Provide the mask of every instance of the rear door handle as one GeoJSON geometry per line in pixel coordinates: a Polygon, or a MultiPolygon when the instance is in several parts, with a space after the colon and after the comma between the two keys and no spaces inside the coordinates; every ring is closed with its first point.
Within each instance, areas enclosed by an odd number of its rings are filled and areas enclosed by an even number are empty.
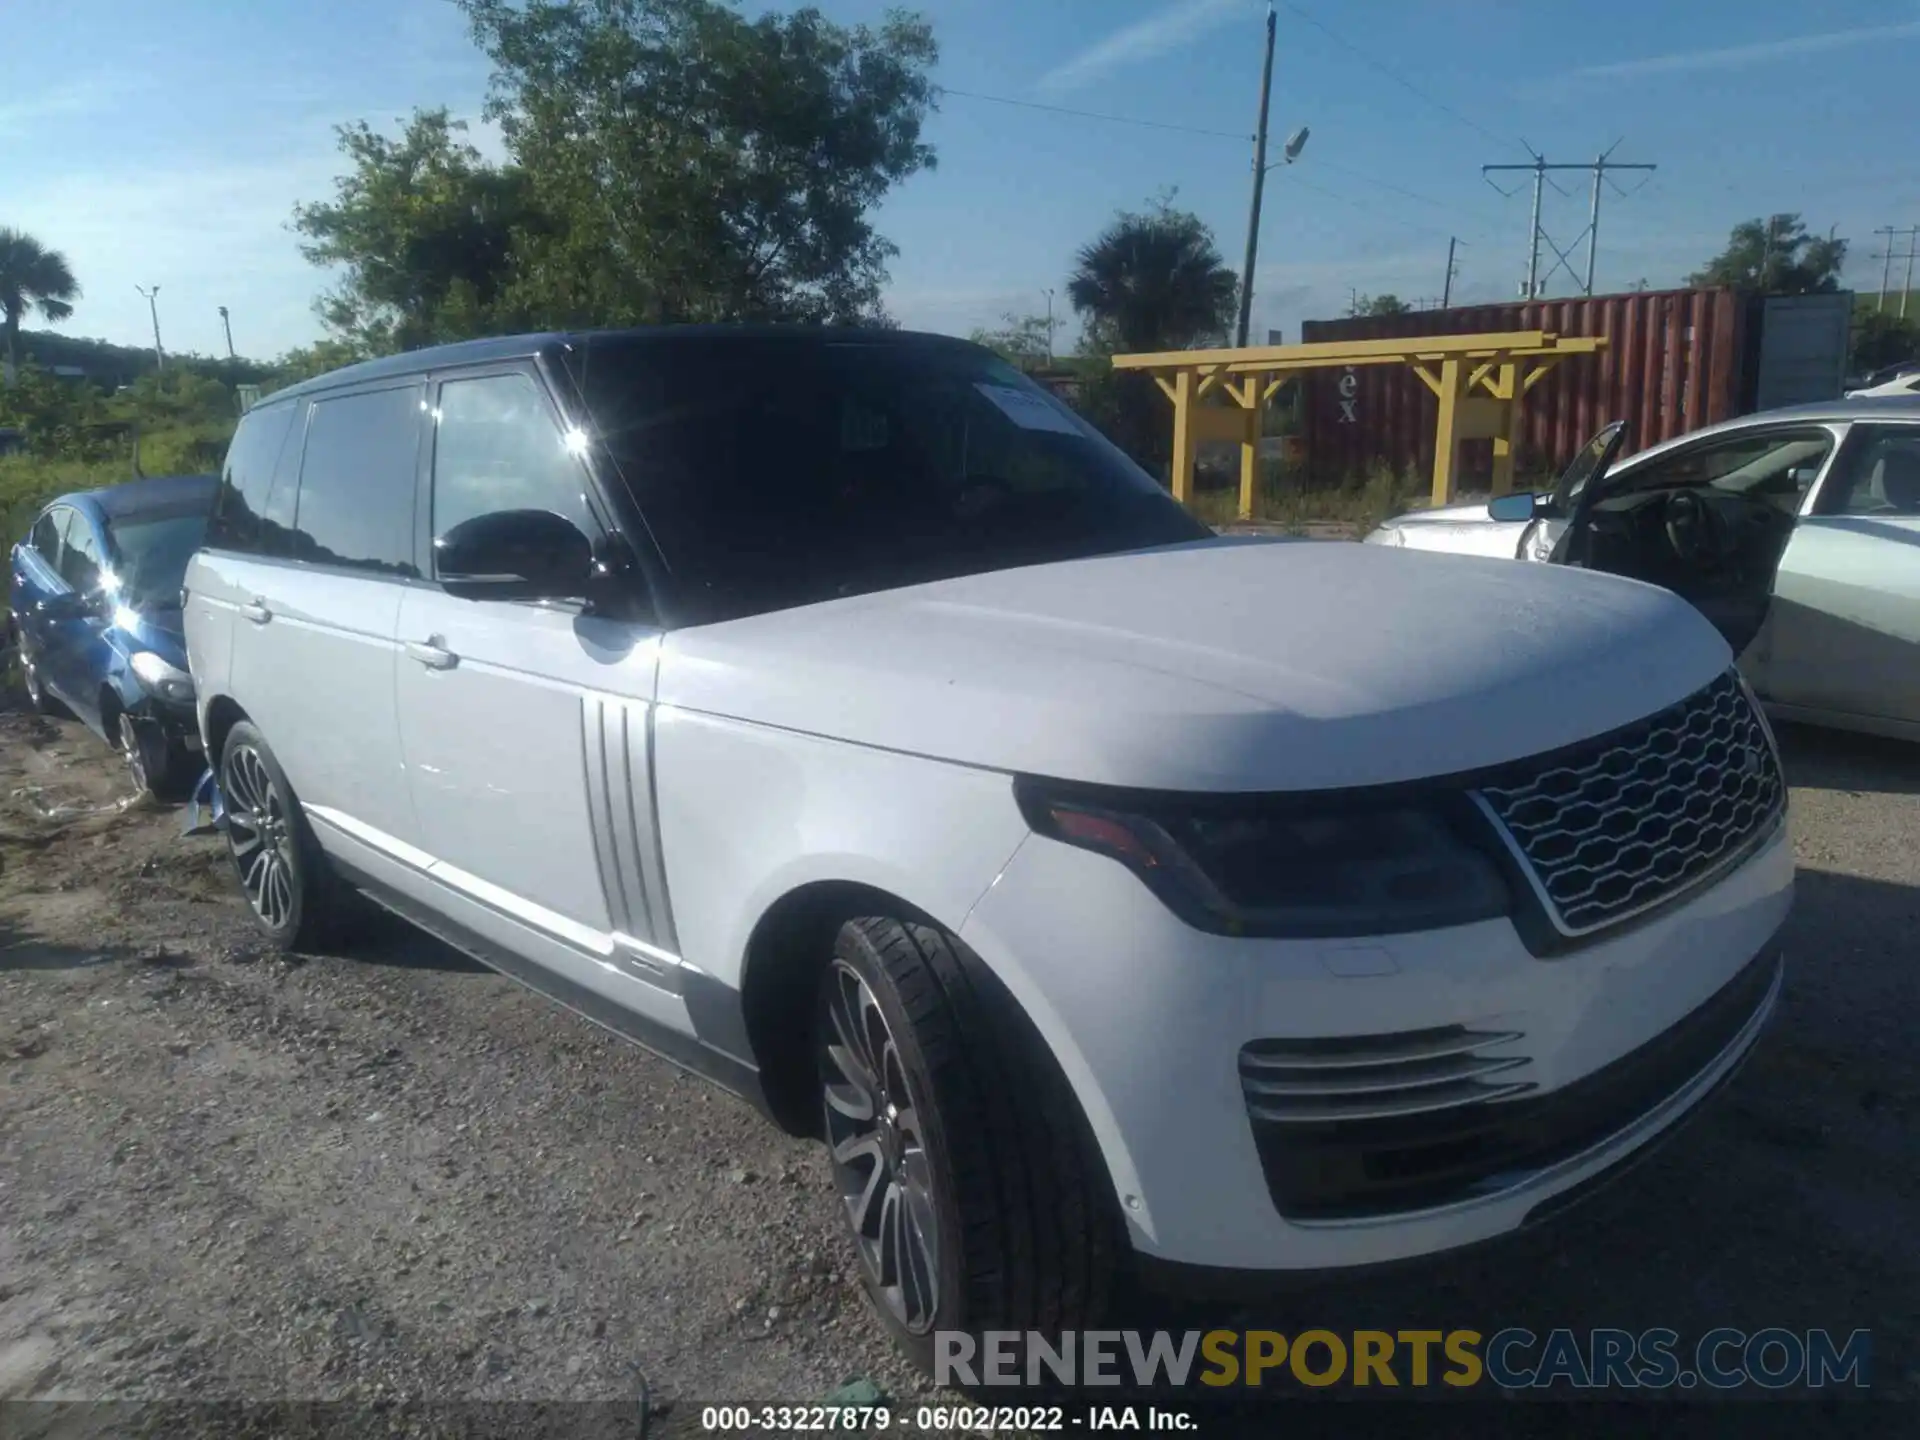
{"type": "Polygon", "coordinates": [[[457,660],[457,656],[437,643],[440,637],[435,636],[424,642],[406,642],[405,649],[408,656],[427,668],[441,670],[452,668],[457,660]]]}
{"type": "Polygon", "coordinates": [[[268,623],[272,617],[272,612],[264,603],[256,599],[246,603],[240,607],[240,613],[248,620],[258,625],[268,623]]]}

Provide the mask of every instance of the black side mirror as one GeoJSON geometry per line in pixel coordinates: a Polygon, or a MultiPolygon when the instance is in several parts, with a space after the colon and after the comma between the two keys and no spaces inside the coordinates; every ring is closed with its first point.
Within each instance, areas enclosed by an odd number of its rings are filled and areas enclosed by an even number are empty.
{"type": "Polygon", "coordinates": [[[1531,520],[1539,513],[1544,498],[1532,492],[1524,492],[1495,497],[1488,504],[1488,514],[1493,520],[1507,522],[1522,522],[1531,520]]]}
{"type": "Polygon", "coordinates": [[[590,540],[573,522],[551,511],[512,510],[485,514],[463,521],[434,540],[435,575],[453,591],[497,591],[534,597],[583,596],[588,588],[593,560],[590,540]]]}

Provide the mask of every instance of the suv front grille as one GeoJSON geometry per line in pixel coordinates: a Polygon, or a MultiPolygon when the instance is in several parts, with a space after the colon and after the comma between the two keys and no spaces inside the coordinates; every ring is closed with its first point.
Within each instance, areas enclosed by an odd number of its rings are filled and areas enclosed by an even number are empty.
{"type": "Polygon", "coordinates": [[[1546,904],[1557,928],[1569,936],[1589,934],[1652,907],[1713,875],[1773,828],[1784,807],[1785,789],[1774,749],[1762,719],[1733,669],[1692,696],[1634,724],[1545,758],[1501,784],[1488,784],[1476,792],[1479,803],[1501,828],[1546,904]]]}

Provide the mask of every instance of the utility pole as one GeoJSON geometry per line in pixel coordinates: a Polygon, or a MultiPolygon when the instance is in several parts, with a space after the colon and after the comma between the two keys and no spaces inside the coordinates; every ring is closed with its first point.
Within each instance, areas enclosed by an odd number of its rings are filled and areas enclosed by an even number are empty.
{"type": "MultiPolygon", "coordinates": [[[[1907,278],[1901,279],[1901,319],[1907,319],[1907,297],[1914,287],[1914,240],[1920,240],[1920,225],[1907,225],[1907,278]]],[[[1893,258],[1893,246],[1887,243],[1887,260],[1893,258]]]]}
{"type": "Polygon", "coordinates": [[[164,369],[164,354],[161,343],[160,330],[157,317],[157,295],[160,287],[156,284],[150,289],[136,285],[136,291],[149,301],[150,313],[153,327],[157,369],[164,369]]]}
{"type": "MultiPolygon", "coordinates": [[[[229,357],[230,361],[237,361],[232,338],[228,306],[222,305],[217,307],[219,316],[222,320],[229,357]]],[[[1051,299],[1048,312],[1051,316],[1051,299]]],[[[1051,338],[1051,329],[1049,333],[1051,338]]]]}
{"type": "Polygon", "coordinates": [[[1909,243],[1906,259],[1906,265],[1900,302],[1899,316],[1902,320],[1906,319],[1908,299],[1912,286],[1916,239],[1920,237],[1920,227],[1910,227],[1908,231],[1909,243]]]}
{"type": "Polygon", "coordinates": [[[1876,229],[1873,234],[1886,237],[1882,280],[1877,308],[1878,313],[1885,313],[1887,295],[1890,284],[1891,268],[1893,258],[1893,236],[1898,233],[1895,227],[1887,226],[1876,229]]]}
{"type": "Polygon", "coordinates": [[[1265,24],[1265,46],[1253,165],[1253,185],[1236,331],[1236,347],[1247,346],[1250,321],[1252,291],[1265,175],[1271,83],[1276,34],[1276,12],[1270,0],[1265,24]]]}
{"type": "Polygon", "coordinates": [[[1050,367],[1054,357],[1054,337],[1055,333],[1054,302],[1055,290],[1047,287],[1043,292],[1047,300],[1046,321],[1047,335],[1046,358],[1050,367]]]}
{"type": "Polygon", "coordinates": [[[1440,304],[1442,309],[1450,308],[1451,287],[1457,272],[1457,266],[1455,256],[1458,243],[1457,238],[1450,236],[1443,292],[1440,304]]]}
{"type": "Polygon", "coordinates": [[[1556,268],[1564,268],[1589,297],[1594,289],[1602,182],[1610,171],[1655,171],[1655,164],[1615,162],[1610,159],[1611,148],[1588,163],[1550,163],[1537,151],[1530,163],[1482,165],[1483,178],[1495,172],[1518,171],[1532,172],[1533,188],[1526,287],[1527,298],[1537,298],[1544,283],[1540,273],[1540,249],[1543,242],[1556,253],[1556,268]],[[1581,238],[1588,242],[1584,278],[1574,272],[1571,261],[1541,228],[1542,193],[1550,171],[1590,171],[1593,177],[1589,225],[1581,238]]]}

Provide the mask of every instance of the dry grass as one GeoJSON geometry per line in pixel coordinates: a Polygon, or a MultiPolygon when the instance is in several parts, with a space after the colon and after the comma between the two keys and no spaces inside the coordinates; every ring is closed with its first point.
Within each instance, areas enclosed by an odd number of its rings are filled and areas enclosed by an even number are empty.
{"type": "MultiPolygon", "coordinates": [[[[1425,496],[1428,481],[1422,476],[1397,473],[1383,466],[1352,482],[1335,486],[1307,484],[1304,476],[1278,464],[1267,466],[1255,494],[1252,520],[1301,533],[1314,526],[1340,527],[1359,538],[1387,519],[1404,512],[1425,496]]],[[[1198,518],[1217,527],[1237,522],[1239,494],[1237,485],[1198,490],[1189,506],[1198,518]]]]}

